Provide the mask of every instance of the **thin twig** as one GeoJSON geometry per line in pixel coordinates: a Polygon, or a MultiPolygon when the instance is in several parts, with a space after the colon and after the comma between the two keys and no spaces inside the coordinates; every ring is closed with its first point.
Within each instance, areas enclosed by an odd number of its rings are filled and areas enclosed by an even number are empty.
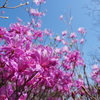
{"type": "Polygon", "coordinates": [[[8,19],[10,17],[6,17],[0,16],[0,18],[8,19]]]}
{"type": "Polygon", "coordinates": [[[3,8],[13,9],[26,5],[30,4],[28,3],[30,2],[25,2],[27,3],[22,4],[12,7],[5,7],[3,8]]]}
{"type": "Polygon", "coordinates": [[[16,93],[17,93],[22,89],[23,89],[27,82],[28,82],[39,72],[35,72],[29,79],[25,81],[23,85],[19,86],[10,96],[8,99],[9,100],[10,100],[11,97],[16,93]]]}
{"type": "Polygon", "coordinates": [[[27,5],[30,3],[28,2],[24,3],[13,7],[7,7],[7,2],[5,2],[3,6],[0,6],[0,8],[7,8],[12,9],[17,8],[22,6],[27,5]]]}
{"type": "Polygon", "coordinates": [[[83,68],[84,72],[84,73],[87,83],[88,86],[90,91],[91,91],[91,90],[88,79],[86,72],[86,65],[84,65],[84,70],[83,68]]]}
{"type": "Polygon", "coordinates": [[[90,94],[86,89],[84,86],[81,86],[84,91],[94,100],[98,100],[90,94]]]}
{"type": "MultiPolygon", "coordinates": [[[[8,1],[9,0],[6,0],[4,4],[1,6],[0,5],[0,10],[2,8],[13,9],[26,5],[30,4],[29,3],[29,2],[24,3],[13,7],[8,7],[8,3],[7,5],[8,1]]],[[[8,19],[9,17],[0,16],[0,18],[8,19]]]]}

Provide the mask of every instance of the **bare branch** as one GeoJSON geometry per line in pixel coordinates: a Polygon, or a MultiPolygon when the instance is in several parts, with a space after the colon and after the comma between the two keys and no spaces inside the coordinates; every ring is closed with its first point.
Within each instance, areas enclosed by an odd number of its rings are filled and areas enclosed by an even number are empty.
{"type": "Polygon", "coordinates": [[[0,18],[8,19],[10,17],[6,17],[0,16],[0,18]]]}
{"type": "MultiPolygon", "coordinates": [[[[0,10],[2,8],[14,9],[22,6],[27,5],[30,3],[28,2],[24,3],[13,7],[8,7],[8,1],[10,0],[6,0],[4,4],[2,5],[4,6],[0,6],[0,10]]],[[[0,18],[3,18],[8,19],[10,17],[6,17],[0,16],[0,18]]]]}
{"type": "Polygon", "coordinates": [[[98,100],[90,94],[86,89],[84,86],[81,86],[84,91],[94,100],[98,100]]]}
{"type": "Polygon", "coordinates": [[[9,0],[6,0],[3,6],[6,6],[9,0]]]}
{"type": "MultiPolygon", "coordinates": [[[[7,7],[7,6],[6,2],[3,6],[0,6],[0,8],[7,8],[12,9],[16,8],[29,4],[29,2],[27,2],[13,7],[7,7]]],[[[8,1],[9,0],[7,0],[7,1],[8,1]]]]}

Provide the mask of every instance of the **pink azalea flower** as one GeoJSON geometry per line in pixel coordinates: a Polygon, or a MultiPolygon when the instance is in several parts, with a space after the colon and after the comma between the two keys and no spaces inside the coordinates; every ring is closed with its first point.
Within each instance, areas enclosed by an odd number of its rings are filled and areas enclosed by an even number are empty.
{"type": "Polygon", "coordinates": [[[80,41],[81,45],[82,44],[84,43],[84,39],[82,38],[80,41]]]}
{"type": "Polygon", "coordinates": [[[3,95],[0,95],[0,100],[8,100],[7,96],[5,94],[1,94],[3,95]]]}
{"type": "Polygon", "coordinates": [[[60,42],[61,41],[60,36],[56,36],[55,40],[60,42]]]}
{"type": "MultiPolygon", "coordinates": [[[[29,100],[36,93],[36,97],[46,89],[47,93],[49,93],[48,91],[51,90],[50,93],[54,93],[60,91],[58,92],[62,94],[69,96],[72,91],[72,87],[75,88],[75,89],[77,93],[77,88],[80,89],[81,85],[83,85],[83,80],[81,79],[77,79],[75,76],[73,69],[74,67],[78,67],[80,65],[84,65],[84,62],[79,51],[73,51],[69,46],[65,46],[61,48],[54,48],[49,46],[45,46],[41,44],[37,43],[38,41],[33,42],[33,39],[42,38],[44,37],[42,36],[51,36],[53,31],[46,29],[43,31],[34,28],[34,29],[29,25],[21,25],[21,23],[11,24],[9,29],[10,30],[8,30],[4,28],[0,28],[0,38],[1,38],[6,42],[3,44],[1,44],[0,49],[0,83],[3,83],[3,85],[0,84],[0,100],[3,99],[5,100],[9,98],[9,99],[14,100],[19,96],[18,100],[22,100],[27,99],[27,96],[29,96],[28,93],[30,93],[30,95],[29,100]]],[[[99,83],[99,79],[98,78],[100,74],[96,66],[94,69],[93,76],[92,78],[99,83]]],[[[77,37],[75,33],[71,33],[71,40],[77,40],[73,37],[77,37]]],[[[47,97],[48,100],[55,99],[60,100],[60,98],[58,97],[47,97]]],[[[59,35],[58,37],[57,35],[56,40],[56,41],[60,42],[61,41],[63,42],[59,35]]],[[[66,35],[68,33],[64,32],[63,31],[62,35],[66,35]]],[[[37,0],[37,2],[42,2],[45,0],[37,0]]],[[[37,11],[34,14],[40,13],[37,11]]],[[[41,24],[41,20],[39,23],[41,24]]],[[[33,9],[32,14],[34,11],[33,9]]]]}
{"type": "Polygon", "coordinates": [[[63,15],[60,15],[60,20],[62,20],[63,19],[63,15]]]}
{"type": "Polygon", "coordinates": [[[46,3],[46,1],[44,0],[34,0],[33,2],[37,3],[35,4],[38,5],[42,3],[46,3]]]}
{"type": "Polygon", "coordinates": [[[5,12],[6,11],[2,11],[1,14],[4,14],[5,12]]]}
{"type": "Polygon", "coordinates": [[[35,50],[33,54],[31,55],[33,59],[34,58],[36,61],[37,62],[44,68],[48,68],[52,66],[55,66],[57,63],[57,59],[53,57],[52,56],[53,52],[52,48],[48,47],[49,46],[44,47],[41,45],[36,48],[39,50],[35,50]]]}
{"type": "Polygon", "coordinates": [[[18,22],[21,23],[22,21],[23,20],[17,17],[18,22]]]}
{"type": "Polygon", "coordinates": [[[66,54],[69,50],[67,46],[65,46],[62,48],[62,52],[66,52],[66,54]]]}
{"type": "Polygon", "coordinates": [[[71,65],[71,63],[74,63],[74,66],[83,65],[84,65],[83,59],[82,59],[79,51],[75,51],[73,52],[68,52],[68,53],[65,57],[65,62],[66,62],[71,65]]]}
{"type": "Polygon", "coordinates": [[[99,70],[99,68],[97,64],[94,64],[92,67],[93,70],[99,70]]]}
{"type": "Polygon", "coordinates": [[[79,29],[78,27],[78,32],[82,34],[84,34],[88,32],[84,29],[86,28],[81,27],[79,29]]]}
{"type": "Polygon", "coordinates": [[[65,45],[69,44],[68,43],[67,41],[63,40],[62,39],[62,43],[65,45]]]}
{"type": "Polygon", "coordinates": [[[31,8],[30,10],[30,14],[34,16],[41,17],[42,15],[46,15],[44,13],[40,12],[36,9],[31,8]]]}
{"type": "Polygon", "coordinates": [[[37,24],[35,26],[39,28],[41,27],[41,25],[42,21],[40,20],[38,20],[37,24]]]}
{"type": "Polygon", "coordinates": [[[78,39],[74,39],[73,38],[72,43],[77,43],[78,41],[78,39]]]}
{"type": "Polygon", "coordinates": [[[82,85],[83,87],[84,83],[83,79],[79,78],[80,79],[76,80],[77,87],[80,88],[81,88],[82,85]]]}
{"type": "Polygon", "coordinates": [[[34,39],[37,39],[38,37],[42,39],[43,37],[43,32],[40,30],[33,30],[34,34],[33,35],[34,39]]]}
{"type": "Polygon", "coordinates": [[[97,83],[100,83],[100,76],[97,76],[95,80],[97,83]]]}
{"type": "Polygon", "coordinates": [[[18,100],[25,100],[27,97],[27,93],[23,93],[18,100]]]}
{"type": "Polygon", "coordinates": [[[76,33],[72,32],[74,33],[71,33],[70,38],[75,38],[76,37],[76,33]]]}
{"type": "Polygon", "coordinates": [[[45,29],[44,32],[45,36],[46,35],[52,36],[53,32],[52,34],[52,30],[48,29],[45,29]]]}
{"type": "Polygon", "coordinates": [[[66,31],[62,31],[62,36],[64,36],[69,32],[66,31]]]}
{"type": "Polygon", "coordinates": [[[61,49],[57,48],[55,49],[55,53],[61,54],[59,53],[61,53],[61,49]]]}

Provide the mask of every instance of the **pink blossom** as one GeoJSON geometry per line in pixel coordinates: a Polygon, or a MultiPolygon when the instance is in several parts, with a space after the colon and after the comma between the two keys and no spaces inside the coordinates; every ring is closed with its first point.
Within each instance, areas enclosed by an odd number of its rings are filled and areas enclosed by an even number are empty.
{"type": "Polygon", "coordinates": [[[34,0],[33,2],[37,3],[36,4],[36,5],[40,5],[42,3],[46,3],[46,1],[44,0],[34,0]]]}
{"type": "Polygon", "coordinates": [[[97,82],[95,83],[100,83],[100,76],[97,76],[95,80],[97,82]]]}
{"type": "Polygon", "coordinates": [[[84,29],[86,28],[81,27],[79,29],[78,27],[78,32],[82,34],[84,34],[88,32],[84,29]]]}
{"type": "Polygon", "coordinates": [[[8,34],[8,32],[6,28],[4,28],[0,27],[0,41],[4,39],[5,37],[5,33],[8,34]]]}
{"type": "Polygon", "coordinates": [[[5,12],[6,11],[2,11],[1,14],[4,14],[5,12]]]}
{"type": "Polygon", "coordinates": [[[69,32],[66,31],[62,31],[62,36],[64,36],[69,32]]]}
{"type": "Polygon", "coordinates": [[[22,21],[23,20],[17,17],[18,22],[20,22],[21,24],[22,21]]]}
{"type": "Polygon", "coordinates": [[[55,40],[60,42],[61,41],[60,36],[56,36],[55,40]]]}
{"type": "Polygon", "coordinates": [[[1,96],[0,94],[0,100],[7,100],[9,99],[5,96],[7,95],[2,94],[1,96]]]}
{"type": "Polygon", "coordinates": [[[67,41],[63,40],[62,39],[62,43],[65,45],[69,44],[68,43],[67,41]]]}
{"type": "Polygon", "coordinates": [[[35,4],[38,5],[40,4],[39,0],[34,0],[33,2],[37,3],[35,4]]]}
{"type": "MultiPolygon", "coordinates": [[[[5,28],[0,28],[1,41],[5,41],[5,43],[1,44],[0,47],[0,83],[3,83],[0,88],[0,99],[2,99],[6,100],[6,98],[8,98],[12,100],[18,99],[19,100],[29,99],[35,95],[33,94],[37,94],[37,100],[40,93],[44,92],[45,88],[48,94],[44,93],[47,95],[47,100],[51,100],[51,98],[56,100],[56,99],[60,100],[60,98],[56,97],[49,97],[49,89],[50,91],[50,96],[52,92],[53,93],[57,92],[63,95],[70,95],[72,90],[72,87],[76,89],[76,93],[78,88],[79,91],[81,85],[83,85],[83,80],[76,78],[73,69],[80,66],[84,65],[84,62],[79,51],[75,50],[73,51],[69,46],[69,45],[61,47],[61,48],[56,47],[54,48],[49,45],[50,46],[44,45],[43,46],[42,42],[38,42],[38,38],[44,38],[44,36],[50,36],[52,35],[52,31],[48,29],[45,29],[44,31],[37,29],[31,27],[33,26],[29,25],[21,25],[21,23],[14,23],[16,24],[11,24],[8,30],[5,28]],[[30,93],[30,98],[26,97],[29,96],[28,93],[30,93]]],[[[96,77],[100,76],[99,75],[99,71],[97,69],[93,74],[93,78],[94,80],[99,82],[99,81],[96,77]]],[[[67,41],[61,39],[58,35],[55,40],[59,42],[61,41],[63,42],[64,41],[68,45],[67,41]]],[[[76,34],[71,34],[72,36],[68,39],[75,40],[76,34]]],[[[61,35],[66,35],[67,33],[65,32],[61,35]]],[[[34,23],[35,25],[35,21],[34,19],[34,23]]]]}
{"type": "Polygon", "coordinates": [[[30,10],[30,14],[34,16],[41,17],[42,15],[46,15],[42,12],[39,12],[38,9],[35,9],[31,8],[30,10]]]}
{"type": "Polygon", "coordinates": [[[82,44],[84,43],[84,39],[82,38],[80,41],[81,45],[82,44]]]}
{"type": "Polygon", "coordinates": [[[70,38],[75,38],[76,37],[76,33],[72,32],[74,33],[71,33],[70,38]]]}
{"type": "Polygon", "coordinates": [[[55,51],[55,53],[59,53],[60,55],[61,49],[57,48],[56,48],[55,51]]]}
{"type": "Polygon", "coordinates": [[[31,54],[32,58],[35,58],[33,59],[37,61],[35,62],[37,62],[44,68],[49,68],[51,66],[55,66],[57,63],[57,59],[52,56],[53,50],[52,52],[52,48],[48,47],[49,46],[44,47],[41,45],[35,48],[39,49],[37,51],[36,49],[32,55],[31,54]]]}
{"type": "Polygon", "coordinates": [[[18,100],[25,100],[27,97],[27,93],[23,93],[18,100]]]}
{"type": "Polygon", "coordinates": [[[35,19],[32,19],[32,24],[35,24],[35,19]]]}
{"type": "Polygon", "coordinates": [[[84,63],[83,59],[82,59],[79,51],[76,51],[72,52],[68,52],[68,53],[65,57],[65,62],[69,64],[74,63],[74,66],[83,65],[84,65],[84,63]]]}
{"type": "Polygon", "coordinates": [[[79,78],[76,82],[77,87],[80,88],[82,88],[80,87],[84,85],[84,83],[83,79],[79,78]]]}
{"type": "Polygon", "coordinates": [[[62,48],[62,52],[64,52],[68,53],[69,50],[67,46],[65,46],[62,48]]]}
{"type": "Polygon", "coordinates": [[[94,64],[92,67],[93,70],[98,70],[99,68],[97,64],[94,64]]]}
{"type": "Polygon", "coordinates": [[[78,41],[78,39],[74,39],[73,38],[72,43],[77,43],[78,41]]]}
{"type": "Polygon", "coordinates": [[[41,27],[41,25],[42,21],[40,20],[38,20],[37,24],[35,26],[39,28],[41,27]]]}
{"type": "Polygon", "coordinates": [[[37,39],[39,36],[42,40],[43,34],[44,33],[40,30],[33,30],[34,34],[33,35],[34,39],[37,39]]]}
{"type": "Polygon", "coordinates": [[[45,36],[46,35],[52,36],[53,32],[52,34],[52,30],[48,29],[45,29],[44,32],[45,36]]]}
{"type": "Polygon", "coordinates": [[[62,20],[63,19],[63,15],[60,15],[60,20],[62,20]]]}

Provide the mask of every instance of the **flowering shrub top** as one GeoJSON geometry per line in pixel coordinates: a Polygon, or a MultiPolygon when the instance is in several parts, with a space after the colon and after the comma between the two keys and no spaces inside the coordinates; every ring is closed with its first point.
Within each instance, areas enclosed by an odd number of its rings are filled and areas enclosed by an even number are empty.
{"type": "MultiPolygon", "coordinates": [[[[8,29],[6,28],[0,27],[0,40],[2,44],[0,46],[0,100],[63,100],[63,97],[67,99],[71,97],[74,98],[78,96],[82,97],[84,93],[82,90],[82,86],[84,86],[84,82],[83,80],[76,71],[78,68],[82,68],[83,65],[84,67],[84,60],[82,59],[81,52],[77,49],[75,48],[78,43],[77,37],[75,32],[70,33],[66,31],[62,31],[62,37],[60,36],[56,36],[53,40],[52,45],[44,45],[44,43],[46,39],[46,37],[50,37],[50,39],[52,35],[52,31],[46,28],[43,32],[39,29],[35,29],[40,27],[41,25],[41,21],[39,20],[35,20],[36,17],[40,17],[45,14],[35,9],[30,8],[32,9],[28,10],[31,16],[33,17],[32,21],[33,22],[26,25],[21,24],[22,20],[19,20],[20,22],[13,24],[10,25],[8,29]],[[59,47],[57,47],[59,43],[63,43],[63,47],[57,48],[59,47]],[[66,38],[69,38],[67,42],[66,38]]],[[[78,32],[83,36],[86,32],[84,28],[83,27],[78,29],[78,32]]],[[[46,1],[44,0],[34,0],[34,2],[38,5],[46,1]]],[[[80,43],[83,44],[85,40],[81,40],[80,43]]],[[[63,16],[60,16],[60,19],[63,20],[63,16]]]]}
{"type": "Polygon", "coordinates": [[[63,48],[58,52],[53,49],[55,48],[46,45],[38,44],[37,44],[33,42],[38,40],[37,39],[42,37],[45,36],[45,31],[37,30],[34,29],[28,25],[22,25],[19,23],[14,23],[16,24],[11,24],[8,30],[5,28],[0,27],[0,42],[1,40],[2,44],[0,47],[0,88],[0,93],[1,97],[0,98],[7,98],[11,100],[15,100],[16,98],[19,100],[23,100],[26,98],[30,100],[30,98],[33,98],[35,94],[40,95],[40,92],[46,91],[47,88],[48,90],[48,96],[46,93],[43,95],[46,95],[48,99],[53,96],[50,94],[58,92],[56,93],[61,94],[57,97],[59,97],[63,94],[71,95],[72,90],[71,92],[70,90],[76,88],[76,89],[81,88],[81,85],[83,85],[83,80],[80,78],[76,79],[75,77],[74,68],[77,66],[84,65],[83,59],[82,59],[79,51],[69,51],[71,50],[65,47],[63,48]],[[28,93],[30,90],[31,88],[31,92],[29,96],[28,93]]]}

